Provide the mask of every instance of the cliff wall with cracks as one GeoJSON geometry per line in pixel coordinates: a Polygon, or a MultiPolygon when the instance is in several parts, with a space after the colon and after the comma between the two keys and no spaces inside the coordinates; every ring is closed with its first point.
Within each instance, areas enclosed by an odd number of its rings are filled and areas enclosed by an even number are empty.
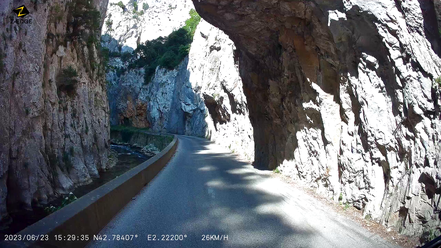
{"type": "Polygon", "coordinates": [[[346,0],[342,1],[319,0],[309,1],[294,1],[272,0],[268,1],[194,0],[194,4],[201,17],[222,30],[236,43],[240,71],[254,133],[256,166],[273,169],[279,166],[282,172],[316,188],[336,201],[341,200],[363,210],[363,214],[409,235],[420,235],[423,240],[440,233],[441,216],[440,211],[441,177],[440,158],[441,154],[440,131],[440,85],[436,82],[441,73],[439,18],[439,1],[346,0]]]}
{"type": "Polygon", "coordinates": [[[99,171],[107,168],[108,164],[107,149],[109,144],[108,105],[103,67],[100,62],[96,46],[108,1],[23,1],[1,0],[0,5],[0,31],[3,35],[0,39],[0,203],[0,221],[4,224],[10,221],[9,214],[31,209],[36,205],[46,203],[59,194],[67,193],[76,186],[89,183],[95,177],[99,177],[99,171]],[[32,23],[22,23],[12,11],[24,3],[30,14],[22,19],[30,19],[32,23]],[[11,18],[19,22],[11,22],[11,18]]]}
{"type": "MultiPolygon", "coordinates": [[[[165,30],[170,32],[183,26],[182,17],[189,18],[188,12],[193,6],[191,1],[173,1],[163,0],[158,2],[151,3],[147,1],[138,3],[138,7],[147,2],[150,6],[140,19],[134,19],[130,16],[133,6],[129,3],[125,3],[128,10],[124,12],[121,8],[110,3],[106,23],[112,22],[112,28],[117,23],[118,30],[103,29],[102,45],[115,55],[110,58],[107,76],[109,87],[108,91],[110,107],[110,120],[112,125],[127,125],[142,128],[149,128],[155,132],[162,132],[191,135],[209,138],[237,153],[246,159],[250,159],[254,156],[252,130],[248,115],[247,103],[242,88],[242,84],[237,65],[234,60],[235,45],[223,32],[202,20],[196,29],[189,54],[185,60],[173,70],[169,70],[158,67],[151,81],[145,83],[143,68],[137,69],[130,69],[130,65],[136,57],[130,52],[137,47],[129,39],[125,40],[126,34],[144,34],[144,30],[157,30],[166,35],[165,30]],[[169,20],[165,25],[159,24],[154,16],[161,16],[162,19],[169,20]]],[[[138,40],[142,42],[156,36],[148,36],[141,35],[138,40]]]]}

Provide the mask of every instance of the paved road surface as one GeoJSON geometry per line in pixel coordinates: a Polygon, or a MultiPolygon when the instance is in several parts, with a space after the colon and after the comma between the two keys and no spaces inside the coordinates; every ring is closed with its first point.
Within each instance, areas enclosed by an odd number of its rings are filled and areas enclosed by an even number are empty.
{"type": "Polygon", "coordinates": [[[107,235],[107,239],[113,239],[113,234],[131,234],[139,236],[131,241],[104,241],[91,243],[88,247],[187,247],[191,248],[202,247],[315,247],[395,247],[374,234],[370,233],[357,224],[335,213],[328,207],[303,192],[297,191],[277,178],[269,177],[270,171],[259,171],[219,146],[202,139],[184,136],[179,136],[179,145],[175,156],[159,175],[102,230],[101,235],[107,235]],[[162,235],[181,235],[182,241],[161,241],[162,235]],[[229,239],[221,241],[203,241],[204,235],[214,238],[229,239]],[[156,236],[157,241],[148,241],[148,234],[153,240],[156,236]]]}

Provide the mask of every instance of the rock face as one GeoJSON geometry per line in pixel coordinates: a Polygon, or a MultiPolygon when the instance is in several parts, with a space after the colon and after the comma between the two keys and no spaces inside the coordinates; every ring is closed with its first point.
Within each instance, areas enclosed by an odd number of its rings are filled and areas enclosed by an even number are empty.
{"type": "Polygon", "coordinates": [[[89,183],[93,177],[99,177],[98,171],[107,167],[107,149],[109,144],[108,107],[104,74],[104,69],[100,63],[95,45],[106,9],[108,1],[23,1],[30,14],[22,19],[18,17],[11,11],[18,7],[15,0],[2,0],[0,4],[1,28],[2,36],[0,44],[0,222],[6,223],[10,221],[9,213],[25,210],[30,210],[39,203],[45,203],[55,195],[68,192],[76,186],[89,183]],[[19,20],[31,20],[30,24],[19,20]],[[11,18],[19,22],[11,23],[11,18]]]}
{"type": "MultiPolygon", "coordinates": [[[[139,44],[149,40],[155,39],[161,36],[167,36],[173,31],[185,25],[185,21],[190,17],[189,12],[193,5],[190,0],[182,0],[178,1],[166,0],[148,0],[136,1],[126,0],[122,1],[116,0],[109,0],[108,9],[102,32],[102,43],[104,47],[108,48],[111,53],[118,53],[122,54],[133,51],[139,44]]],[[[126,70],[128,65],[128,61],[122,59],[121,56],[114,56],[110,58],[109,65],[113,68],[108,70],[107,77],[110,86],[108,93],[110,101],[110,119],[112,125],[128,125],[141,128],[148,128],[151,124],[148,119],[147,112],[147,102],[139,95],[145,90],[144,86],[144,70],[126,70]]]]}
{"type": "MultiPolygon", "coordinates": [[[[254,156],[252,130],[248,115],[247,103],[242,88],[242,82],[239,76],[238,68],[234,61],[234,44],[223,32],[202,20],[197,28],[188,58],[183,61],[175,70],[169,70],[162,68],[157,68],[156,73],[147,85],[144,81],[144,69],[127,69],[131,59],[124,60],[122,55],[111,58],[109,64],[112,69],[108,70],[107,77],[109,84],[108,92],[111,114],[110,120],[112,125],[126,125],[145,128],[149,128],[153,131],[207,137],[221,144],[242,155],[243,158],[250,159],[254,156]]],[[[189,15],[178,14],[163,7],[174,4],[187,14],[189,10],[178,6],[193,7],[191,1],[163,1],[150,5],[149,12],[143,14],[143,20],[134,20],[139,22],[140,28],[136,29],[129,17],[125,18],[116,17],[113,13],[111,20],[122,20],[117,22],[121,30],[132,30],[136,33],[146,30],[155,29],[158,24],[156,19],[151,17],[158,15],[170,21],[163,28],[161,23],[161,30],[166,30],[170,33],[184,25],[181,16],[188,18],[189,15]]],[[[132,51],[137,46],[125,38],[125,32],[109,31],[103,30],[103,45],[111,51],[122,54],[126,51],[132,51]]],[[[114,7],[111,2],[109,6],[110,12],[106,20],[107,23],[114,7]]],[[[122,12],[117,15],[129,15],[122,12]]],[[[144,35],[139,39],[144,42],[144,35]]],[[[128,4],[129,12],[132,5],[128,4]]]]}
{"type": "Polygon", "coordinates": [[[184,26],[185,21],[190,17],[189,13],[190,9],[194,8],[190,0],[128,0],[110,0],[109,3],[105,23],[102,30],[102,34],[107,34],[116,39],[117,43],[125,47],[135,49],[139,43],[155,39],[161,36],[168,36],[173,30],[184,26]],[[123,5],[119,4],[120,1],[123,5]]]}
{"type": "Polygon", "coordinates": [[[256,166],[272,168],[280,166],[282,172],[315,187],[335,200],[341,199],[362,210],[365,216],[369,216],[388,226],[396,227],[404,234],[428,236],[441,233],[439,206],[441,190],[441,158],[440,86],[435,82],[441,73],[439,18],[439,1],[348,0],[342,1],[321,0],[309,1],[241,1],[194,0],[194,4],[201,17],[226,32],[238,48],[237,56],[254,132],[256,166]]]}
{"type": "Polygon", "coordinates": [[[253,130],[249,119],[248,106],[243,90],[242,80],[239,75],[239,69],[234,57],[236,48],[234,44],[224,32],[203,20],[198,25],[189,55],[188,71],[190,72],[189,81],[193,90],[203,101],[201,106],[205,105],[207,129],[205,136],[219,144],[223,145],[244,158],[250,160],[254,157],[254,151],[253,130]]]}

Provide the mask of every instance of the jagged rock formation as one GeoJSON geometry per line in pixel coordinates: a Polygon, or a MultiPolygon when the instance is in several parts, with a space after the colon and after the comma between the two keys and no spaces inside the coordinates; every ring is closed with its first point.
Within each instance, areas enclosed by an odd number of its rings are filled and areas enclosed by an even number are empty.
{"type": "Polygon", "coordinates": [[[130,70],[125,74],[128,62],[120,58],[122,54],[133,51],[139,44],[149,40],[155,39],[161,36],[168,36],[172,31],[184,26],[186,20],[190,17],[189,12],[193,5],[190,0],[177,1],[167,0],[146,0],[138,1],[126,0],[122,1],[116,0],[110,0],[106,17],[102,32],[102,43],[104,47],[108,48],[111,53],[120,53],[121,55],[110,57],[109,65],[113,68],[107,72],[107,80],[109,81],[110,115],[111,125],[129,125],[142,128],[146,128],[150,126],[147,115],[147,106],[145,101],[138,100],[144,80],[143,78],[144,70],[130,70]]]}
{"type": "Polygon", "coordinates": [[[99,37],[99,32],[107,5],[107,1],[23,1],[30,14],[24,18],[32,23],[11,22],[10,18],[17,19],[12,10],[18,7],[16,1],[2,0],[0,4],[1,21],[0,28],[2,35],[0,43],[0,221],[9,222],[8,213],[32,209],[36,204],[45,203],[55,195],[68,192],[78,185],[89,183],[93,177],[99,177],[98,171],[107,167],[107,149],[109,144],[108,107],[104,74],[104,69],[100,64],[95,44],[99,37]]]}
{"type": "Polygon", "coordinates": [[[189,17],[189,12],[193,7],[191,0],[181,0],[177,1],[173,0],[110,0],[106,18],[102,33],[107,34],[117,40],[118,44],[128,48],[136,49],[137,45],[146,41],[155,39],[161,36],[168,36],[174,30],[183,26],[185,22],[189,17]],[[121,7],[119,1],[123,4],[121,7]]]}
{"type": "MultiPolygon", "coordinates": [[[[111,114],[110,120],[112,125],[126,125],[145,128],[149,127],[152,131],[191,135],[210,138],[240,154],[245,158],[251,159],[254,155],[253,150],[252,128],[248,116],[247,104],[243,92],[237,66],[234,61],[235,44],[220,30],[202,20],[196,31],[189,55],[175,70],[169,70],[162,68],[157,68],[155,75],[147,85],[144,81],[144,69],[127,69],[131,59],[122,59],[123,55],[110,58],[109,65],[112,69],[108,70],[107,77],[109,84],[108,92],[111,114]]],[[[138,33],[155,28],[157,24],[156,20],[149,15],[159,15],[163,18],[172,20],[164,29],[161,24],[161,29],[172,31],[184,25],[180,18],[184,13],[176,14],[163,7],[172,4],[166,1],[162,1],[150,6],[156,11],[143,13],[143,18],[150,21],[139,23],[140,29],[136,28],[129,19],[117,18],[120,30],[132,30],[138,33]]],[[[113,31],[109,32],[104,29],[102,43],[110,52],[123,54],[123,51],[131,51],[136,47],[130,41],[125,39],[125,33],[113,31]]],[[[177,6],[192,6],[191,1],[172,1],[177,6]]],[[[110,11],[116,7],[109,4],[110,11]]],[[[128,15],[121,12],[120,15],[128,15]]],[[[112,15],[112,21],[116,15],[112,15]]]]}
{"type": "Polygon", "coordinates": [[[307,183],[337,200],[339,198],[354,205],[368,215],[386,225],[395,227],[405,234],[426,236],[440,233],[441,156],[440,87],[435,81],[441,74],[439,19],[439,1],[345,0],[285,1],[281,0],[263,1],[193,0],[194,4],[201,17],[226,32],[238,47],[237,55],[254,132],[256,165],[273,169],[280,165],[282,172],[307,183]]]}
{"type": "Polygon", "coordinates": [[[204,103],[206,111],[205,123],[207,123],[206,137],[228,148],[232,151],[240,155],[244,158],[250,160],[254,157],[254,151],[253,130],[249,119],[248,106],[243,90],[242,81],[239,75],[239,69],[237,64],[234,59],[235,45],[223,31],[202,20],[197,28],[189,56],[189,60],[188,69],[190,73],[189,81],[194,92],[198,94],[204,103]]]}

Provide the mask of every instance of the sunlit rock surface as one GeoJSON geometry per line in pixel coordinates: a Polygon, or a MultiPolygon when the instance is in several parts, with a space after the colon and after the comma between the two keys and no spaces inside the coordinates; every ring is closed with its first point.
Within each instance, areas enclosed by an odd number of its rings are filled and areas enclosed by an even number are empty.
{"type": "Polygon", "coordinates": [[[440,221],[439,206],[441,189],[440,146],[440,85],[435,81],[441,74],[439,18],[439,1],[348,0],[342,1],[321,0],[311,1],[214,1],[194,0],[195,7],[202,17],[227,33],[237,46],[239,66],[254,132],[255,148],[255,165],[272,169],[278,166],[283,173],[308,184],[337,201],[341,200],[363,210],[363,214],[406,234],[423,236],[423,240],[440,234],[440,221]]]}
{"type": "Polygon", "coordinates": [[[118,41],[121,45],[136,49],[137,45],[146,41],[155,39],[161,36],[167,36],[173,31],[185,25],[185,21],[190,17],[189,12],[193,7],[191,0],[141,0],[137,1],[129,0],[109,0],[108,10],[102,32],[108,34],[118,41]],[[118,2],[122,2],[125,8],[119,7],[118,2]],[[138,7],[136,11],[134,3],[136,3],[138,7]]]}
{"type": "MultiPolygon", "coordinates": [[[[109,65],[117,70],[111,70],[107,73],[109,102],[111,111],[110,120],[112,125],[128,125],[145,128],[149,127],[152,131],[191,135],[209,138],[223,145],[247,160],[254,156],[254,147],[252,129],[249,119],[247,105],[237,65],[234,61],[234,44],[223,32],[202,20],[196,31],[189,55],[175,70],[168,70],[158,67],[152,79],[147,85],[144,81],[144,69],[132,69],[126,70],[129,62],[123,60],[119,57],[110,58],[109,65]],[[123,69],[122,73],[117,69],[123,69]]],[[[121,7],[111,4],[119,1],[110,2],[106,21],[112,20],[113,31],[109,31],[108,27],[103,29],[103,45],[113,52],[123,53],[137,48],[135,40],[142,42],[156,38],[161,35],[166,36],[175,30],[185,25],[185,20],[190,17],[188,13],[193,6],[191,1],[161,1],[151,4],[147,1],[150,7],[144,14],[141,19],[134,19],[131,10],[133,5],[126,3],[128,10],[123,11],[121,7]],[[156,36],[143,36],[145,30],[155,30],[156,36]],[[156,16],[170,20],[163,25],[156,16]],[[167,8],[170,4],[177,7],[172,9],[167,8]]],[[[142,8],[143,2],[138,2],[138,9],[142,8]]]]}

